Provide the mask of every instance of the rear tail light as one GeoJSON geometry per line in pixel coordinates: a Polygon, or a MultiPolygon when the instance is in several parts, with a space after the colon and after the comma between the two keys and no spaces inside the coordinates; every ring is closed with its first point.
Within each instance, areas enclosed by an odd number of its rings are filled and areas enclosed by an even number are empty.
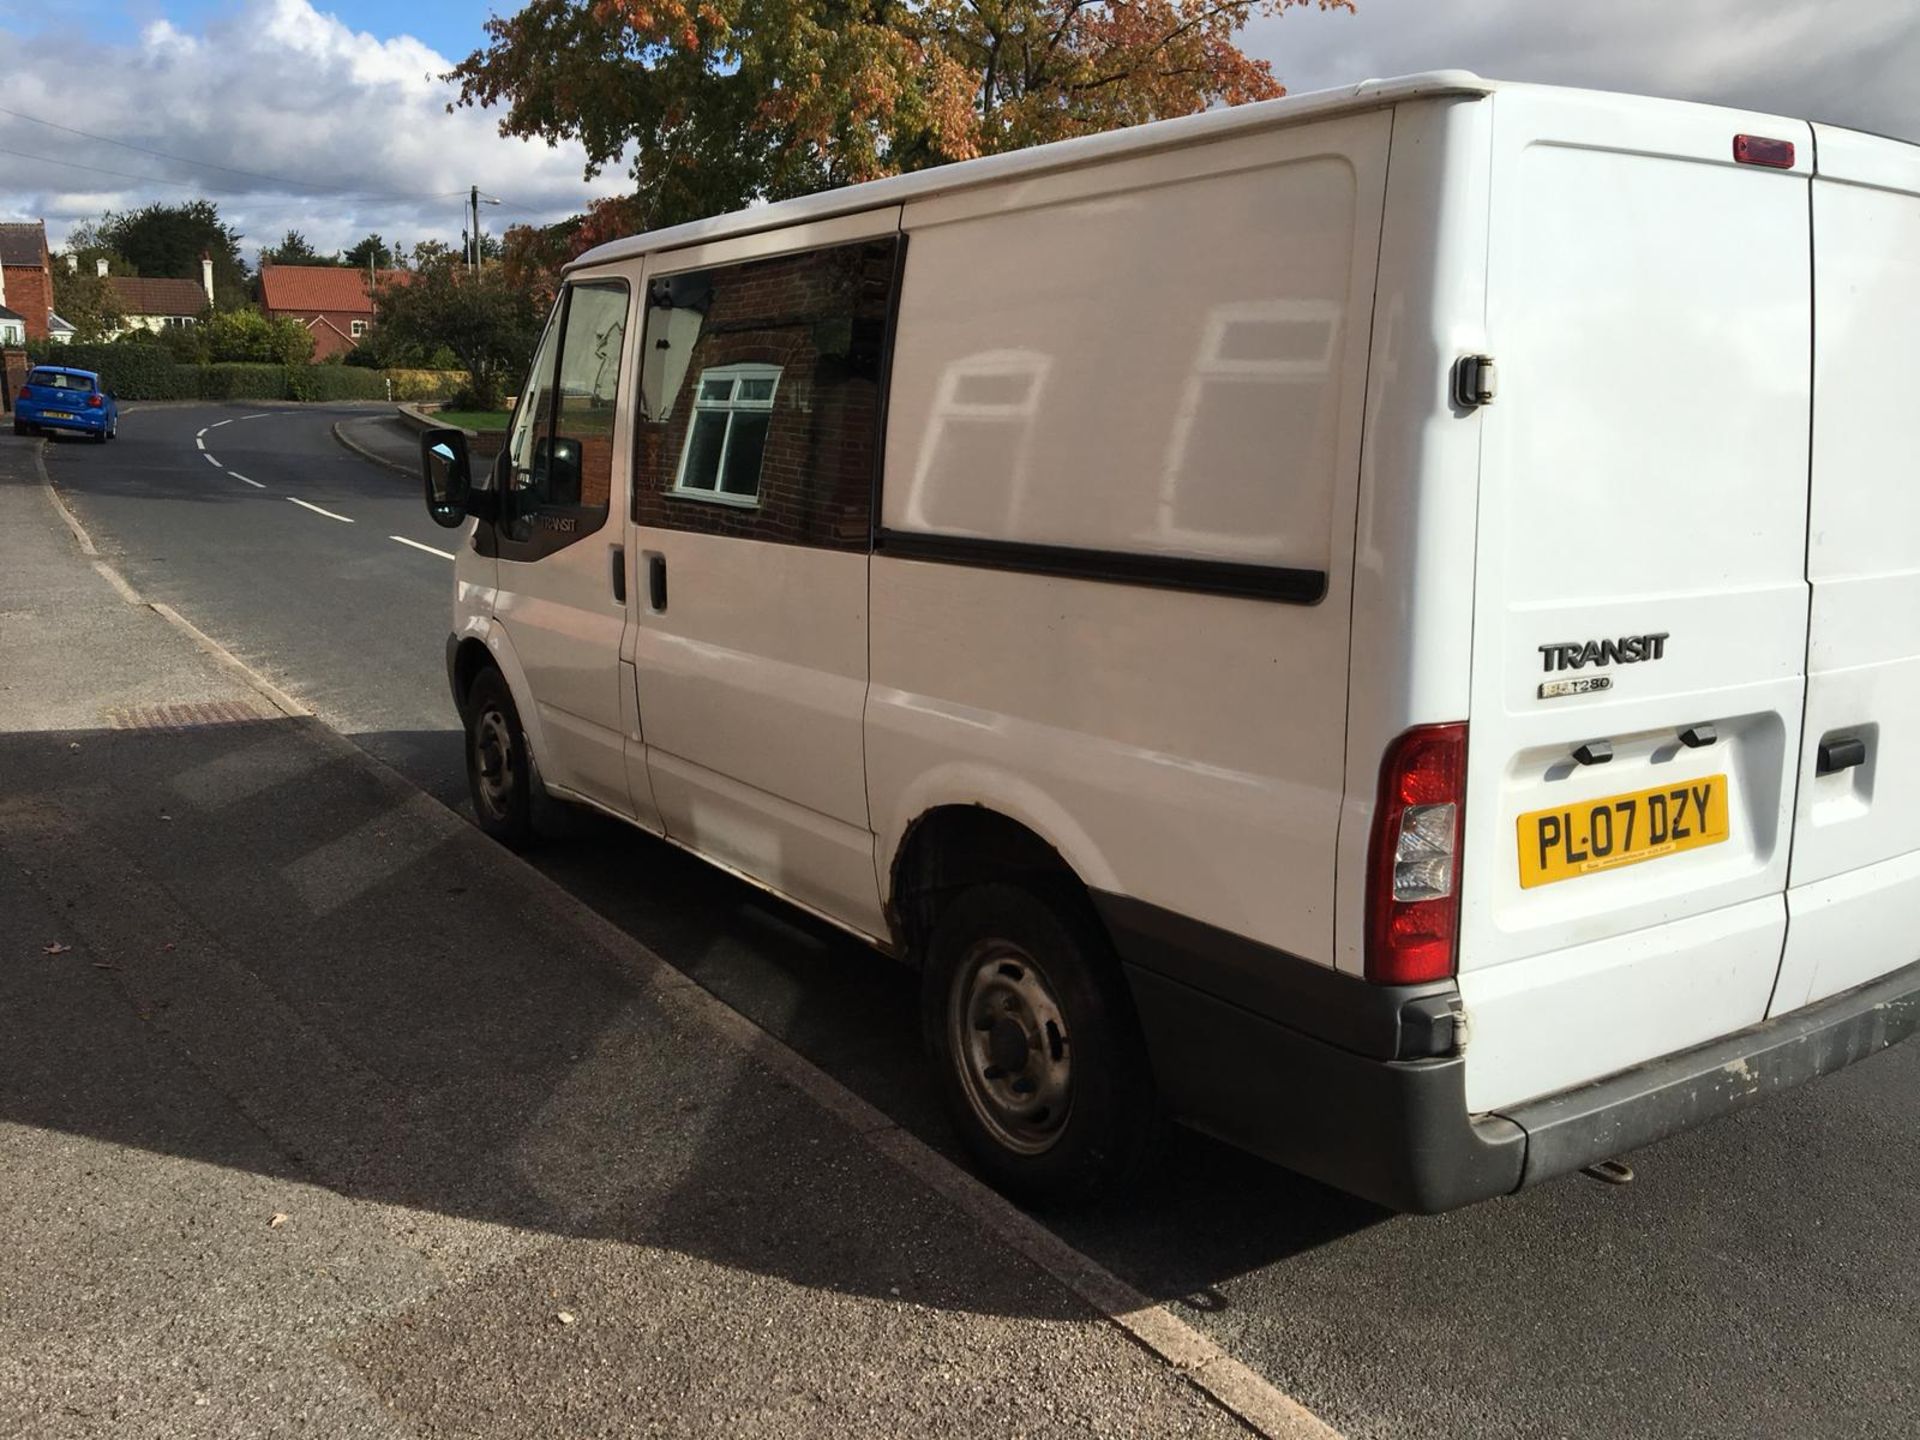
{"type": "Polygon", "coordinates": [[[1370,845],[1367,903],[1366,977],[1378,984],[1408,984],[1443,979],[1456,973],[1459,910],[1459,862],[1464,811],[1467,726],[1461,723],[1416,727],[1394,740],[1384,759],[1370,845]]]}
{"type": "Polygon", "coordinates": [[[88,396],[87,401],[87,407],[97,409],[103,407],[103,397],[99,394],[95,393],[88,396]]]}

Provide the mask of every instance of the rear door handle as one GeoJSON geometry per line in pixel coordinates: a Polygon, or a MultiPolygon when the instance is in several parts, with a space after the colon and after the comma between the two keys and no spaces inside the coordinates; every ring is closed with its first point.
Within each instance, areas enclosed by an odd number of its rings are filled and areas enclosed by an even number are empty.
{"type": "Polygon", "coordinates": [[[618,544],[610,546],[610,561],[612,590],[616,602],[624,605],[627,598],[624,553],[624,546],[618,544]]]}
{"type": "Polygon", "coordinates": [[[1866,740],[1856,736],[1828,736],[1819,741],[1817,753],[1816,774],[1822,776],[1836,773],[1863,765],[1867,757],[1866,740]]]}
{"type": "Polygon", "coordinates": [[[664,555],[657,553],[652,553],[647,556],[650,606],[655,613],[665,612],[667,606],[667,584],[666,561],[664,555]]]}

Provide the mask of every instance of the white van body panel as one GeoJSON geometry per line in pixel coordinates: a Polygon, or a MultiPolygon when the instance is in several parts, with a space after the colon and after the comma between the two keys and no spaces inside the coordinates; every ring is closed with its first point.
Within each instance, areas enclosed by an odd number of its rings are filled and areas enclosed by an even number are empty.
{"type": "Polygon", "coordinates": [[[1472,1021],[1467,1100],[1475,1111],[1523,1101],[1753,1024],[1765,1016],[1780,958],[1806,628],[1805,538],[1810,402],[1809,127],[1794,121],[1655,101],[1518,87],[1494,96],[1488,341],[1500,364],[1502,394],[1484,411],[1459,985],[1472,1021]],[[1730,838],[1652,861],[1522,888],[1517,835],[1521,815],[1659,786],[1696,786],[1727,776],[1730,838]],[[1546,699],[1544,645],[1666,634],[1661,659],[1610,668],[1611,690],[1546,699]],[[1750,132],[1797,143],[1792,172],[1734,164],[1733,135],[1750,132]],[[1720,923],[1747,938],[1742,945],[1667,946],[1671,926],[1732,908],[1720,923]],[[1611,762],[1579,765],[1572,753],[1589,740],[1611,744],[1611,762]],[[1678,736],[1693,725],[1713,725],[1716,743],[1688,749],[1678,736]]]}
{"type": "MultiPolygon", "coordinates": [[[[629,542],[638,562],[626,656],[636,669],[653,796],[668,836],[876,939],[887,934],[874,873],[863,729],[868,682],[868,554],[634,524],[629,542]],[[647,569],[656,559],[665,566],[668,603],[663,610],[651,605],[647,569]]],[[[672,275],[895,234],[900,226],[897,206],[654,255],[647,261],[647,284],[672,275]]]]}
{"type": "Polygon", "coordinates": [[[1772,1010],[1785,1013],[1911,962],[1920,925],[1920,487],[1915,477],[1920,448],[1920,409],[1913,389],[1920,380],[1920,149],[1875,137],[1817,126],[1818,174],[1813,186],[1815,328],[1814,431],[1808,573],[1812,586],[1807,708],[1799,758],[1800,790],[1794,836],[1787,948],[1772,1010]],[[1851,737],[1864,742],[1863,764],[1819,775],[1822,740],[1851,737]]]}
{"type": "Polygon", "coordinates": [[[1000,793],[1039,792],[1028,813],[1072,816],[1072,831],[1039,832],[1063,854],[1078,851],[1083,879],[1330,964],[1334,845],[1341,791],[1351,547],[1374,272],[1392,118],[1384,110],[907,205],[902,223],[908,237],[889,409],[882,531],[1324,571],[1325,598],[1303,605],[890,557],[885,540],[873,561],[872,683],[866,757],[883,867],[936,776],[959,758],[971,771],[1005,770],[1000,793]]]}
{"type": "Polygon", "coordinates": [[[1368,851],[1382,759],[1393,739],[1417,723],[1460,720],[1469,714],[1474,602],[1473,565],[1482,417],[1453,406],[1448,379],[1456,356],[1486,352],[1486,264],[1492,107],[1479,99],[1447,98],[1406,102],[1396,108],[1374,317],[1354,567],[1343,799],[1336,870],[1336,964],[1355,977],[1363,973],[1368,851]]]}
{"type": "MultiPolygon", "coordinates": [[[[595,533],[533,561],[497,557],[493,622],[511,637],[522,662],[532,705],[521,709],[523,722],[537,720],[543,743],[534,751],[545,782],[623,816],[633,816],[625,754],[626,742],[619,666],[627,609],[611,583],[614,571],[624,563],[621,553],[632,441],[628,411],[615,409],[608,516],[595,533]]],[[[635,340],[631,322],[622,336],[621,373],[630,373],[635,340]]],[[[624,284],[632,314],[633,281],[629,275],[613,272],[599,278],[624,284]]],[[[579,376],[565,376],[556,381],[562,388],[579,384],[579,376]]]]}

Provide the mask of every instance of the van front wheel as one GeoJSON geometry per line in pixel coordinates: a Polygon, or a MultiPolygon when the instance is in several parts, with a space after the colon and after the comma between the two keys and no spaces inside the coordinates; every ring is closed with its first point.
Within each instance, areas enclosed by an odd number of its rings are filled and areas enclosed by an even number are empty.
{"type": "Polygon", "coordinates": [[[979,1168],[996,1187],[1029,1201],[1083,1203],[1123,1189],[1140,1173],[1159,1134],[1151,1075],[1130,997],[1096,921],[1069,897],[1037,894],[1014,884],[994,883],[968,889],[951,901],[933,930],[922,978],[923,1023],[945,1105],[979,1168]]]}
{"type": "Polygon", "coordinates": [[[518,712],[505,679],[496,669],[484,669],[473,681],[466,702],[466,763],[476,819],[484,833],[513,849],[525,848],[534,835],[531,812],[533,779],[530,755],[518,712]]]}

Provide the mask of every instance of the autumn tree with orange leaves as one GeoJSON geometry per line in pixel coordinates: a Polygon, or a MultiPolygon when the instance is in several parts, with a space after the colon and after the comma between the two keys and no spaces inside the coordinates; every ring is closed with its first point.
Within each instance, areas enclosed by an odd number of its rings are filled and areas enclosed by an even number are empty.
{"type": "Polygon", "coordinates": [[[534,0],[516,14],[488,21],[488,44],[451,71],[462,104],[502,106],[505,135],[579,141],[588,153],[588,176],[624,162],[637,186],[633,196],[604,204],[537,244],[522,236],[520,249],[530,262],[544,249],[582,250],[586,240],[721,213],[748,204],[1284,93],[1268,64],[1241,51],[1235,37],[1250,19],[1305,5],[1350,10],[1350,0],[853,0],[534,0]]]}

